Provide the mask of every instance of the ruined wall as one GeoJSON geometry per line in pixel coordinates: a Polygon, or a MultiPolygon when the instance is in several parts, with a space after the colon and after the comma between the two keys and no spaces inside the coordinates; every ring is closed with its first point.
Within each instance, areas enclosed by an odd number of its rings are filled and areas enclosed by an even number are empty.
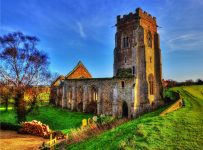
{"type": "Polygon", "coordinates": [[[72,79],[66,80],[65,79],[63,88],[65,89],[64,92],[65,92],[62,97],[62,107],[65,108],[65,107],[74,110],[80,111],[87,112],[88,106],[92,101],[96,101],[96,106],[97,114],[103,114],[117,116],[122,116],[122,109],[123,101],[126,101],[128,105],[128,111],[129,117],[133,114],[134,100],[134,96],[132,91],[133,91],[135,83],[134,78],[99,78],[97,79],[72,79]],[[72,92],[72,97],[68,96],[70,91],[72,92]]]}

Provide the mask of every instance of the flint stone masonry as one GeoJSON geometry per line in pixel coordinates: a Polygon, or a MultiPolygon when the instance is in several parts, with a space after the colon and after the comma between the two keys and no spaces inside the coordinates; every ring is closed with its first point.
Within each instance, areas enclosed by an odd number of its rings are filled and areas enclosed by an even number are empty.
{"type": "Polygon", "coordinates": [[[93,78],[89,72],[81,62],[67,75],[64,77],[60,76],[52,85],[52,90],[57,94],[54,97],[56,105],[75,111],[80,111],[87,112],[91,107],[95,107],[97,115],[102,114],[111,115],[115,117],[127,115],[127,117],[136,117],[146,112],[156,108],[161,104],[162,92],[162,85],[161,81],[162,77],[162,69],[161,54],[159,34],[157,32],[157,27],[156,18],[139,8],[138,7],[134,13],[130,13],[122,17],[117,15],[114,56],[114,76],[111,78],[93,78]],[[127,108],[124,104],[127,103],[127,108]]]}

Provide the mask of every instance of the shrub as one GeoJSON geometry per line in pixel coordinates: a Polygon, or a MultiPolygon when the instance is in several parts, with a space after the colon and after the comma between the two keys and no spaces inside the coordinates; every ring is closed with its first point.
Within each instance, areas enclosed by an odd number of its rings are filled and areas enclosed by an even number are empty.
{"type": "Polygon", "coordinates": [[[118,77],[132,77],[132,69],[130,68],[125,68],[127,69],[122,68],[120,69],[118,69],[117,76],[118,77]]]}
{"type": "Polygon", "coordinates": [[[0,129],[5,130],[9,130],[18,131],[21,127],[22,126],[18,124],[14,124],[5,122],[0,122],[0,129]]]}
{"type": "Polygon", "coordinates": [[[113,121],[116,121],[114,120],[116,119],[111,116],[106,116],[103,114],[99,116],[98,115],[97,123],[104,124],[109,123],[113,121]]]}
{"type": "Polygon", "coordinates": [[[173,91],[167,90],[169,91],[165,91],[164,94],[164,101],[170,103],[168,102],[173,102],[179,99],[180,99],[180,97],[179,93],[173,91]]]}
{"type": "Polygon", "coordinates": [[[96,124],[93,122],[86,127],[84,127],[76,129],[72,129],[70,132],[67,136],[66,142],[69,144],[76,143],[82,141],[91,137],[99,134],[104,131],[111,129],[129,120],[125,119],[119,119],[121,120],[116,120],[109,123],[102,124],[98,123],[96,124]]]}

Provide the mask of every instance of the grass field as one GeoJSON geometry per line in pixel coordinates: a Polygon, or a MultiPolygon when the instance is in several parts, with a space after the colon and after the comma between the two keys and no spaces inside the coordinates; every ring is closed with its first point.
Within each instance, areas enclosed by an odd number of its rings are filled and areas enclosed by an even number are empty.
{"type": "Polygon", "coordinates": [[[83,142],[68,146],[67,145],[67,149],[76,149],[74,150],[83,149],[102,149],[100,150],[107,149],[155,149],[181,149],[203,149],[203,86],[193,86],[189,87],[179,87],[171,89],[179,92],[184,99],[185,107],[182,108],[174,112],[168,114],[162,117],[158,115],[163,109],[158,110],[158,111],[143,115],[142,117],[133,120],[111,130],[105,132],[98,136],[83,142]]]}
{"type": "MultiPolygon", "coordinates": [[[[54,130],[60,130],[66,133],[72,128],[76,128],[81,126],[81,123],[82,119],[92,117],[92,115],[78,112],[73,112],[59,108],[51,106],[41,106],[39,109],[40,114],[29,114],[27,118],[28,121],[35,120],[41,121],[41,122],[46,124],[49,125],[50,128],[54,130]]],[[[8,112],[4,112],[4,108],[1,107],[0,112],[0,122],[9,122],[15,124],[16,122],[15,114],[14,110],[11,109],[11,107],[9,107],[9,111],[8,112]]]]}

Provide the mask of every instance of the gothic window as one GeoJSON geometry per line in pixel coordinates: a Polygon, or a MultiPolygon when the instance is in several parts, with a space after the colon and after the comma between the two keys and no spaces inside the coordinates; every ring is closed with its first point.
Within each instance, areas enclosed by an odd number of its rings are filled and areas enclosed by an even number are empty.
{"type": "Polygon", "coordinates": [[[134,76],[135,73],[135,67],[133,65],[132,72],[134,76]]]}
{"type": "Polygon", "coordinates": [[[129,39],[128,37],[124,37],[123,40],[123,48],[128,48],[129,46],[129,41],[128,43],[129,39]]]}
{"type": "MultiPolygon", "coordinates": [[[[72,99],[72,90],[68,91],[68,102],[70,103],[72,99]]],[[[70,89],[71,89],[71,88],[70,87],[70,89]]]]}
{"type": "Polygon", "coordinates": [[[152,74],[151,73],[148,77],[149,85],[149,89],[150,95],[154,95],[154,78],[152,74]]]}
{"type": "Polygon", "coordinates": [[[152,63],[152,57],[150,57],[150,63],[152,63]]]}
{"type": "Polygon", "coordinates": [[[127,59],[128,58],[124,57],[124,62],[127,63],[127,59]]]}
{"type": "Polygon", "coordinates": [[[98,99],[98,89],[97,91],[96,87],[92,87],[92,101],[97,101],[98,99]]]}
{"type": "Polygon", "coordinates": [[[150,31],[148,31],[147,36],[147,43],[148,47],[151,47],[152,49],[152,35],[150,31]]]}

